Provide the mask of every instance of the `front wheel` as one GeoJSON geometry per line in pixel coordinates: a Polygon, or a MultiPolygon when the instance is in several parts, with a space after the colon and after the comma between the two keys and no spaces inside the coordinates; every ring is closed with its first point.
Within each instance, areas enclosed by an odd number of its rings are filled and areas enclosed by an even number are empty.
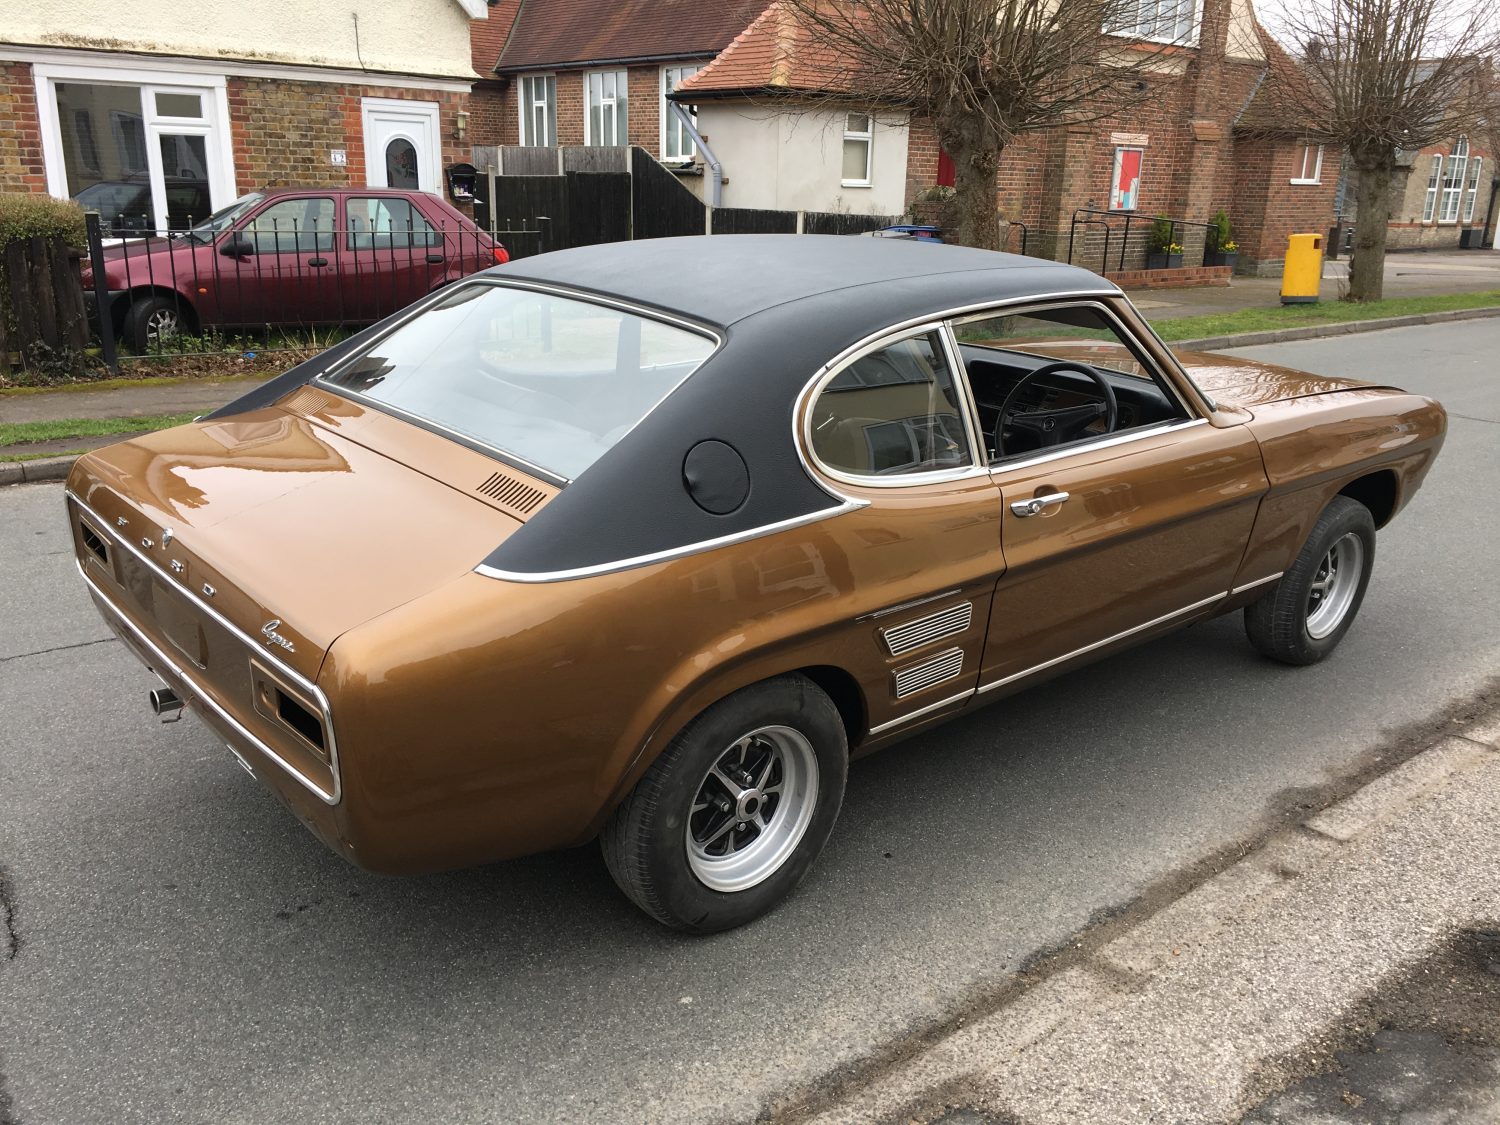
{"type": "Polygon", "coordinates": [[[791,674],[748,687],[718,702],[690,723],[661,754],[613,816],[600,839],[606,863],[617,884],[639,907],[668,926],[697,933],[717,932],[752,921],[782,900],[804,875],[828,838],[841,805],[847,768],[847,740],[839,713],[829,698],[805,677],[791,674]]]}
{"type": "Polygon", "coordinates": [[[1370,512],[1361,502],[1339,495],[1324,509],[1296,560],[1270,592],[1245,609],[1245,627],[1250,640],[1262,654],[1285,663],[1305,666],[1323,659],[1336,648],[1356,617],[1367,587],[1375,556],[1375,526],[1370,512]]]}

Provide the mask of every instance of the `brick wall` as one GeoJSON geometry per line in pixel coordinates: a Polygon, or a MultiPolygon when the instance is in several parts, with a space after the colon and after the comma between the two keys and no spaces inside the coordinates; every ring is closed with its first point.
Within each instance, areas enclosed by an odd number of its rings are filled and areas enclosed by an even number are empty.
{"type": "Polygon", "coordinates": [[[1299,141],[1264,139],[1240,139],[1234,153],[1237,169],[1235,179],[1236,213],[1245,215],[1249,221],[1235,221],[1235,232],[1241,248],[1237,272],[1279,277],[1290,233],[1315,233],[1325,235],[1332,223],[1340,154],[1336,146],[1326,146],[1320,185],[1291,184],[1300,171],[1303,146],[1299,141]]]}
{"type": "Polygon", "coordinates": [[[367,182],[361,98],[370,97],[438,103],[442,166],[468,160],[471,140],[454,140],[455,114],[469,110],[469,94],[388,87],[230,77],[227,82],[232,144],[237,186],[241,192],[266,187],[312,185],[327,186],[360,185],[367,182]],[[348,164],[341,166],[330,163],[329,151],[338,148],[345,150],[348,164]]]}
{"type": "Polygon", "coordinates": [[[469,130],[469,144],[481,146],[514,145],[519,143],[519,120],[513,92],[515,84],[486,81],[476,84],[469,98],[470,125],[469,130]]]}
{"type": "Polygon", "coordinates": [[[0,191],[41,192],[46,190],[46,183],[32,70],[30,63],[0,62],[0,191]]]}

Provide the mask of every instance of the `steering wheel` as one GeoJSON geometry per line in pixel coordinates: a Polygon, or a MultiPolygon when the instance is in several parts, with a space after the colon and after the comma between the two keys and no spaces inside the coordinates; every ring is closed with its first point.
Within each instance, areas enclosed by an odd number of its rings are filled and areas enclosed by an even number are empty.
{"type": "Polygon", "coordinates": [[[1025,374],[1011,389],[1001,405],[994,433],[996,457],[1004,455],[1003,432],[1009,426],[1035,436],[1039,442],[1037,448],[1049,448],[1073,439],[1100,417],[1104,417],[1104,433],[1115,431],[1118,419],[1117,400],[1112,387],[1104,375],[1089,365],[1079,361],[1064,361],[1042,365],[1025,374]],[[1085,375],[1097,385],[1104,401],[1076,406],[1012,412],[1011,408],[1025,388],[1040,379],[1060,371],[1075,371],[1085,375]]]}

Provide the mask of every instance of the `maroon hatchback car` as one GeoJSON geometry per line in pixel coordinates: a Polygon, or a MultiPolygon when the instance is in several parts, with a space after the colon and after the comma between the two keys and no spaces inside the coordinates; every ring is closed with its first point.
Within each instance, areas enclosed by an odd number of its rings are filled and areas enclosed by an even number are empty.
{"type": "MultiPolygon", "coordinates": [[[[266,327],[369,324],[460,278],[509,260],[507,250],[446,201],[424,192],[368,188],[283,188],[248,194],[197,225],[167,237],[127,238],[103,251],[108,307],[118,338],[133,351],[147,352],[178,332],[257,329],[266,327]]],[[[84,288],[92,294],[94,277],[85,265],[84,288]]]]}

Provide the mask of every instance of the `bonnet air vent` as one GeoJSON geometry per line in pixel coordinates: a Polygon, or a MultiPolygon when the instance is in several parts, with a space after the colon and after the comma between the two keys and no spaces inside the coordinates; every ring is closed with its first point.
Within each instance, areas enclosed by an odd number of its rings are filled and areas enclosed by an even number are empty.
{"type": "Polygon", "coordinates": [[[280,404],[282,408],[292,413],[307,416],[315,415],[329,404],[332,397],[327,393],[312,387],[302,387],[282,400],[280,404]]]}
{"type": "Polygon", "coordinates": [[[522,515],[529,515],[547,495],[544,491],[506,474],[495,471],[475,490],[482,495],[522,515]]]}

